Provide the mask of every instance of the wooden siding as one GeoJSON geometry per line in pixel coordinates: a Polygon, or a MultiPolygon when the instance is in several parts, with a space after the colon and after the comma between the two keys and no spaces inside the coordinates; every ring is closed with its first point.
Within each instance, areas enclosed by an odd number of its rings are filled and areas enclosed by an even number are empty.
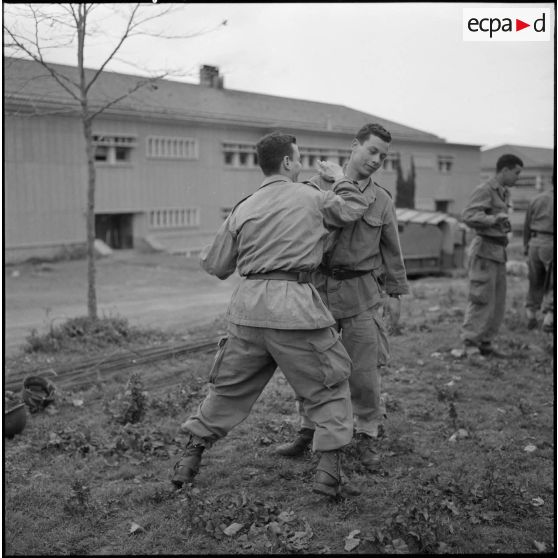
{"type": "MultiPolygon", "coordinates": [[[[259,167],[232,167],[224,163],[223,142],[254,144],[268,129],[181,122],[160,121],[103,116],[96,119],[93,126],[94,134],[135,136],[136,140],[130,161],[112,165],[105,163],[97,163],[96,213],[134,213],[134,237],[154,236],[159,238],[174,237],[195,248],[210,238],[221,224],[226,210],[257,189],[264,178],[259,167]],[[197,140],[198,159],[148,159],[146,152],[147,137],[153,135],[167,137],[188,137],[197,140]],[[142,218],[152,209],[199,209],[200,225],[158,230],[150,227],[147,220],[142,218]]],[[[7,250],[18,247],[39,245],[66,244],[85,241],[86,168],[83,137],[79,119],[57,116],[24,118],[8,116],[5,121],[5,246],[7,250]]],[[[411,156],[417,154],[454,155],[454,164],[450,175],[441,175],[437,169],[417,169],[417,208],[433,210],[436,196],[447,196],[455,200],[452,211],[461,211],[472,189],[479,183],[480,155],[477,147],[437,143],[398,142],[392,144],[392,151],[400,153],[404,168],[408,169],[411,156]]],[[[295,132],[300,147],[349,148],[352,138],[350,134],[317,132],[295,132]]],[[[395,196],[396,173],[392,171],[380,171],[374,178],[395,196]]],[[[316,173],[306,169],[300,177],[303,181],[316,173]]]]}
{"type": "Polygon", "coordinates": [[[41,246],[79,242],[85,241],[85,221],[84,217],[86,184],[83,148],[84,143],[80,134],[77,121],[66,118],[43,117],[25,118],[6,116],[4,127],[5,158],[4,163],[4,188],[5,204],[4,239],[6,247],[41,246]]]}

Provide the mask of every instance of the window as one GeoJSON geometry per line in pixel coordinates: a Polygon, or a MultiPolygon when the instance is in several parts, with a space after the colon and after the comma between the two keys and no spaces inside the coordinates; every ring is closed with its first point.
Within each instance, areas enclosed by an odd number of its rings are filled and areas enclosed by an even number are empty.
{"type": "Polygon", "coordinates": [[[134,136],[112,135],[105,135],[97,134],[93,136],[93,141],[95,148],[95,153],[94,157],[96,162],[112,165],[116,165],[131,162],[132,155],[132,151],[136,146],[136,139],[134,136]]]}
{"type": "Polygon", "coordinates": [[[329,161],[336,163],[342,166],[347,162],[350,156],[350,150],[325,147],[299,147],[301,158],[302,168],[316,170],[316,164],[318,160],[329,161]]]}
{"type": "Polygon", "coordinates": [[[449,155],[439,155],[438,158],[438,169],[440,173],[445,174],[450,174],[453,164],[453,160],[454,160],[453,156],[449,155]]]}
{"type": "Polygon", "coordinates": [[[97,146],[96,145],[95,154],[95,160],[97,161],[106,162],[108,159],[108,147],[101,145],[97,146]]]}
{"type": "Polygon", "coordinates": [[[181,137],[147,136],[146,141],[146,156],[149,158],[170,159],[193,160],[198,159],[198,144],[195,138],[181,137]]]}
{"type": "Polygon", "coordinates": [[[255,144],[235,143],[223,142],[223,151],[224,163],[227,167],[242,168],[256,168],[258,165],[255,144]]]}
{"type": "Polygon", "coordinates": [[[388,153],[384,160],[383,169],[389,172],[396,172],[400,159],[400,154],[397,152],[388,153]]]}
{"type": "Polygon", "coordinates": [[[451,200],[435,200],[435,211],[440,212],[447,213],[449,209],[449,207],[451,200]]]}
{"type": "Polygon", "coordinates": [[[519,177],[514,186],[514,189],[519,190],[519,189],[534,190],[536,189],[537,181],[537,176],[527,174],[523,174],[519,176],[519,177]]]}
{"type": "Polygon", "coordinates": [[[123,162],[130,161],[130,156],[131,150],[128,148],[116,146],[115,149],[115,160],[118,162],[123,162]]]}
{"type": "Polygon", "coordinates": [[[167,209],[157,209],[149,212],[149,226],[154,229],[195,227],[200,225],[200,213],[199,208],[169,208],[167,209]]]}
{"type": "MultiPolygon", "coordinates": [[[[223,159],[225,166],[237,168],[257,168],[258,164],[255,144],[235,143],[223,142],[223,159]]],[[[315,165],[318,160],[334,161],[342,166],[348,161],[351,151],[347,149],[341,149],[325,147],[299,147],[301,159],[302,168],[316,170],[315,165]]]]}

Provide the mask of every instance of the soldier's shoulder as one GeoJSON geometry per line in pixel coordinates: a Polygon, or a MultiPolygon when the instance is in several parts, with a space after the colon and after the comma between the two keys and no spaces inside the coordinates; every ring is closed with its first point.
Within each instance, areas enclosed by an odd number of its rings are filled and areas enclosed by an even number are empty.
{"type": "Polygon", "coordinates": [[[484,181],[477,185],[474,189],[474,191],[487,190],[487,191],[492,189],[493,187],[493,181],[490,179],[484,181]]]}
{"type": "Polygon", "coordinates": [[[485,197],[490,197],[491,195],[492,187],[489,181],[485,181],[475,186],[472,190],[470,194],[470,202],[475,202],[473,201],[478,200],[479,196],[484,198],[485,197]]]}
{"type": "Polygon", "coordinates": [[[300,182],[300,184],[311,187],[312,188],[319,191],[323,191],[322,190],[318,184],[311,179],[312,180],[308,180],[300,182]]]}
{"type": "Polygon", "coordinates": [[[393,201],[393,197],[390,191],[386,188],[377,182],[374,182],[374,184],[377,188],[377,190],[380,194],[382,196],[386,196],[393,201]]]}
{"type": "Polygon", "coordinates": [[[233,213],[240,205],[250,198],[253,194],[249,194],[243,198],[234,205],[229,214],[229,215],[233,213]]]}

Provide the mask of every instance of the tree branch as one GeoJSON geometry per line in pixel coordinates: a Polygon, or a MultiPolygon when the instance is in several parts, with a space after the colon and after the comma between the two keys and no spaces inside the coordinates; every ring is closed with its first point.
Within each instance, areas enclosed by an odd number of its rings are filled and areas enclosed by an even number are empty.
{"type": "Polygon", "coordinates": [[[118,51],[129,35],[129,32],[138,9],[140,5],[136,4],[132,10],[124,33],[121,37],[117,44],[98,70],[96,72],[93,77],[87,85],[85,89],[85,93],[87,93],[103,71],[107,65],[118,51]]]}
{"type": "Polygon", "coordinates": [[[93,120],[97,116],[109,108],[117,103],[133,94],[133,93],[146,86],[164,78],[166,74],[165,75],[155,76],[157,77],[146,78],[142,80],[137,82],[134,86],[125,93],[114,99],[108,102],[100,108],[93,113],[91,113],[88,117],[89,120],[93,120]]]}
{"type": "Polygon", "coordinates": [[[11,32],[11,30],[3,26],[4,31],[8,33],[8,34],[14,42],[14,47],[25,53],[48,71],[58,84],[78,102],[80,102],[80,98],[76,94],[67,84],[68,83],[77,88],[77,84],[69,78],[58,72],[47,62],[44,60],[40,51],[36,54],[33,52],[11,32]]]}

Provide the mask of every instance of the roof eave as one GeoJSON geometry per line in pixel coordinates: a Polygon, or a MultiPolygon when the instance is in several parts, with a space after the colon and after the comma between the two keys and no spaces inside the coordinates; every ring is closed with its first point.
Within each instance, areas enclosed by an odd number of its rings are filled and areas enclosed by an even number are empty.
{"type": "MultiPolygon", "coordinates": [[[[284,121],[278,122],[263,118],[238,118],[233,116],[180,112],[173,112],[159,108],[148,107],[144,112],[137,109],[113,106],[105,110],[100,114],[147,120],[182,121],[210,125],[222,124],[248,128],[266,128],[271,129],[280,128],[326,134],[336,134],[354,136],[353,128],[335,126],[327,128],[305,123],[284,121]]],[[[4,108],[6,113],[14,112],[46,116],[50,114],[79,115],[81,111],[80,107],[76,103],[58,99],[19,97],[13,95],[5,97],[4,108]]],[[[425,144],[464,145],[462,144],[449,144],[442,138],[418,138],[412,135],[408,135],[395,132],[392,136],[394,141],[403,141],[411,143],[425,144]]],[[[100,109],[102,105],[91,105],[89,111],[93,112],[100,109]]]]}

